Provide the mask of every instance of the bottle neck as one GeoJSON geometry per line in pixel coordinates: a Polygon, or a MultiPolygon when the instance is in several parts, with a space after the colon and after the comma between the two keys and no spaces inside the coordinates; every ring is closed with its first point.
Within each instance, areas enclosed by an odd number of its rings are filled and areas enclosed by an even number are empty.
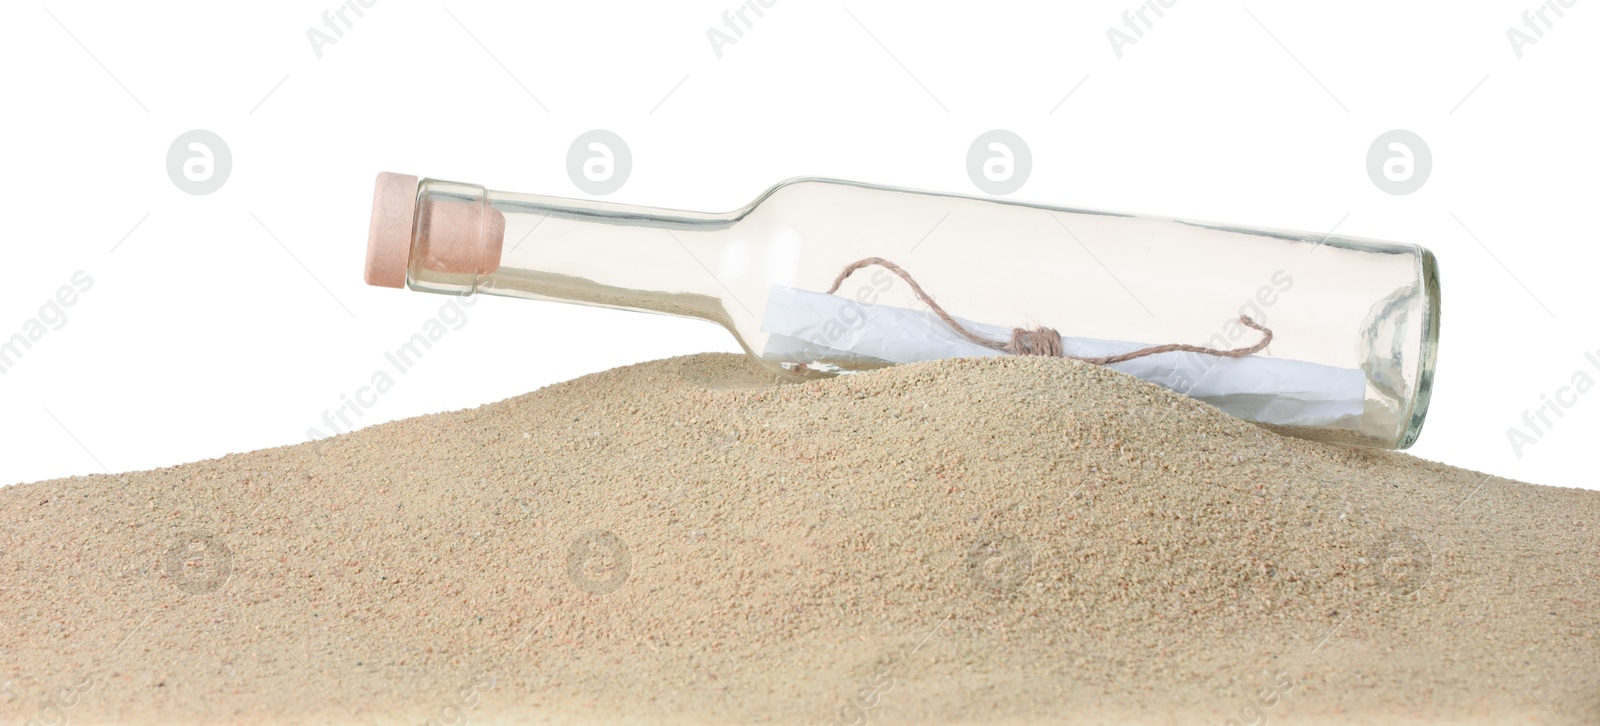
{"type": "Polygon", "coordinates": [[[498,263],[467,279],[443,281],[457,289],[433,291],[484,293],[698,317],[731,326],[729,293],[713,275],[740,213],[707,214],[604,202],[487,191],[483,200],[493,216],[504,220],[498,263]]]}

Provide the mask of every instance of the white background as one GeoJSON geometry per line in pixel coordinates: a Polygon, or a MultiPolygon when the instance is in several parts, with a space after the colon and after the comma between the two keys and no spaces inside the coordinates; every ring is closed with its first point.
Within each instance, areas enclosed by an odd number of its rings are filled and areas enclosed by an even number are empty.
{"type": "MultiPolygon", "coordinates": [[[[1600,489],[1592,452],[1600,436],[1600,389],[1580,396],[1519,458],[1506,433],[1580,371],[1600,381],[1584,352],[1600,353],[1600,305],[1596,305],[1597,23],[1592,5],[1576,3],[1517,58],[1506,34],[1535,3],[1204,3],[1180,0],[1118,59],[1105,35],[1136,2],[893,3],[780,0],[718,59],[706,35],[736,0],[417,5],[380,0],[317,57],[306,34],[338,6],[331,1],[167,4],[58,2],[8,8],[0,25],[6,205],[0,339],[12,336],[80,269],[95,280],[66,317],[0,377],[0,485],[77,474],[144,469],[302,441],[448,299],[361,283],[373,175],[383,169],[478,183],[497,189],[582,197],[565,172],[566,147],[582,131],[609,128],[631,145],[635,169],[613,201],[702,210],[730,210],[788,176],[815,175],[976,194],[965,168],[967,145],[988,129],[1011,129],[1031,145],[1035,168],[1015,199],[1422,243],[1435,251],[1443,266],[1443,333],[1433,407],[1415,455],[1532,482],[1600,489]],[[1414,130],[1432,149],[1433,174],[1417,193],[1395,197],[1378,190],[1365,172],[1366,149],[1380,132],[1414,130]],[[183,194],[164,169],[168,145],[190,128],[219,133],[233,153],[232,175],[217,193],[183,194]]],[[[477,405],[625,363],[736,346],[726,332],[703,322],[487,297],[364,415],[363,424],[477,405]]]]}

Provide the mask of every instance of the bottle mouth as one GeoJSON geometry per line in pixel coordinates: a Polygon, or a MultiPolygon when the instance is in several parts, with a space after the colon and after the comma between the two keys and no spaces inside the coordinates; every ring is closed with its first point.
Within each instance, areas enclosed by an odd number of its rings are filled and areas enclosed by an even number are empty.
{"type": "Polygon", "coordinates": [[[493,272],[500,264],[505,228],[504,215],[487,202],[485,189],[478,186],[432,180],[419,181],[416,176],[384,172],[377,175],[366,260],[365,281],[374,286],[403,288],[418,275],[468,279],[493,272]]]}
{"type": "Polygon", "coordinates": [[[1418,367],[1417,383],[1413,398],[1413,405],[1403,433],[1395,448],[1401,450],[1408,448],[1418,439],[1430,404],[1436,363],[1441,311],[1439,270],[1436,258],[1428,249],[1422,249],[1421,274],[1425,291],[1425,307],[1426,319],[1421,326],[1421,348],[1418,367]]]}

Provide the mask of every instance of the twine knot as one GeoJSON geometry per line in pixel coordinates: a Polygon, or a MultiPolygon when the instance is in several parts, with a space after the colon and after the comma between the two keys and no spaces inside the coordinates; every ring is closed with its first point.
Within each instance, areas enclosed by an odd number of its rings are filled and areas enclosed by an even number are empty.
{"type": "Polygon", "coordinates": [[[1052,328],[1039,327],[1033,329],[1013,328],[1011,341],[1004,350],[1015,355],[1028,355],[1054,357],[1064,357],[1065,353],[1060,333],[1052,328]]]}

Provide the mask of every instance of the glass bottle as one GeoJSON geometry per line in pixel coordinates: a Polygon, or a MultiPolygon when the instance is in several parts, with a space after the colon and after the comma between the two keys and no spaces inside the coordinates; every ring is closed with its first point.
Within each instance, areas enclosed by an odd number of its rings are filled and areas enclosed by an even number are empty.
{"type": "Polygon", "coordinates": [[[1422,247],[1334,236],[1246,228],[883,187],[835,180],[799,179],[780,183],[740,210],[702,213],[488,190],[480,186],[386,173],[378,175],[365,275],[369,284],[457,295],[481,293],[698,317],[725,326],[753,358],[795,378],[830,376],[942,356],[1031,354],[1034,330],[1060,331],[1055,352],[1090,359],[1168,343],[1189,347],[1108,364],[1287,434],[1354,445],[1403,449],[1416,441],[1428,407],[1439,326],[1439,279],[1434,255],[1422,247]]]}

